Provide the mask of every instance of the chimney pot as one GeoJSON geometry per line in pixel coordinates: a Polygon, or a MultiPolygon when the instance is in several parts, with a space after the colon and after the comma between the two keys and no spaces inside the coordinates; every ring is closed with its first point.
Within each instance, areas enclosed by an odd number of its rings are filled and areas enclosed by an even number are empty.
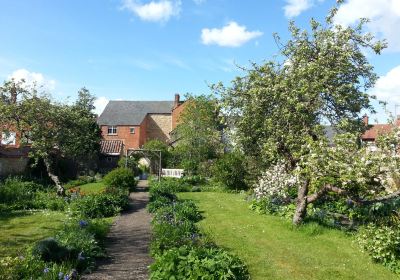
{"type": "Polygon", "coordinates": [[[362,120],[363,120],[364,123],[367,127],[369,124],[369,119],[368,115],[364,115],[362,120]]]}
{"type": "Polygon", "coordinates": [[[179,106],[180,100],[180,95],[179,94],[175,94],[174,107],[175,108],[179,106]]]}

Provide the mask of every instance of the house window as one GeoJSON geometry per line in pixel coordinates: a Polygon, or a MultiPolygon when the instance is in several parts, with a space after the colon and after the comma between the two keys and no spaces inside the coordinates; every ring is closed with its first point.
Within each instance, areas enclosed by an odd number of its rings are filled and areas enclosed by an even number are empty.
{"type": "Polygon", "coordinates": [[[8,133],[3,132],[1,136],[1,144],[4,145],[16,145],[16,133],[14,132],[6,132],[8,133]]]}
{"type": "Polygon", "coordinates": [[[111,135],[117,135],[117,126],[108,126],[108,134],[111,135]]]}
{"type": "Polygon", "coordinates": [[[135,134],[135,128],[134,127],[130,127],[130,134],[135,134]]]}

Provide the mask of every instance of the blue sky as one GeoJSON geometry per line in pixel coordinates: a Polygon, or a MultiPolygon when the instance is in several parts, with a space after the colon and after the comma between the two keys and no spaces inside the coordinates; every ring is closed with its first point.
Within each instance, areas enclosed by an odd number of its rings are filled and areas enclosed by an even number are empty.
{"type": "MultiPolygon", "coordinates": [[[[259,63],[272,57],[278,51],[272,35],[276,31],[284,38],[288,36],[287,28],[289,20],[294,20],[302,27],[307,27],[310,17],[322,19],[334,4],[334,0],[157,0],[70,0],[66,1],[42,0],[29,1],[15,0],[0,0],[0,79],[4,80],[13,77],[36,81],[50,90],[55,98],[65,100],[68,96],[74,99],[79,88],[85,86],[99,98],[97,104],[100,110],[109,99],[138,100],[172,100],[174,94],[190,92],[195,94],[210,93],[208,85],[220,81],[227,84],[236,76],[241,74],[234,64],[247,66],[250,60],[259,63]]],[[[367,28],[377,36],[388,38],[390,47],[379,57],[368,54],[381,78],[373,91],[379,98],[389,102],[388,110],[394,111],[394,104],[400,103],[400,38],[396,33],[400,28],[400,0],[347,0],[339,9],[337,23],[352,25],[359,16],[372,18],[367,28]]],[[[378,118],[384,119],[381,113],[378,118]]]]}

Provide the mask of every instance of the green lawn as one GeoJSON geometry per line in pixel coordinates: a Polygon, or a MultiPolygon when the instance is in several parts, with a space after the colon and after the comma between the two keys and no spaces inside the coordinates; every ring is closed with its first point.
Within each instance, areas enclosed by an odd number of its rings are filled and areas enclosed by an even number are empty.
{"type": "Polygon", "coordinates": [[[353,241],[351,237],[340,231],[324,228],[313,224],[296,229],[289,222],[277,217],[258,214],[248,209],[248,205],[243,196],[237,194],[217,193],[183,193],[178,196],[184,199],[193,199],[198,205],[203,214],[204,218],[200,223],[201,228],[220,246],[227,248],[241,257],[248,266],[252,279],[303,279],[375,279],[399,279],[400,277],[389,271],[381,265],[372,263],[367,254],[361,252],[353,241]]]}
{"type": "Polygon", "coordinates": [[[105,189],[106,187],[104,183],[100,181],[101,182],[98,182],[90,183],[79,186],[81,193],[89,194],[94,193],[98,193],[105,189]]]}
{"type": "Polygon", "coordinates": [[[50,236],[58,230],[62,225],[66,215],[60,212],[49,211],[39,212],[17,211],[6,214],[0,214],[0,257],[17,255],[28,245],[36,241],[50,236]]]}

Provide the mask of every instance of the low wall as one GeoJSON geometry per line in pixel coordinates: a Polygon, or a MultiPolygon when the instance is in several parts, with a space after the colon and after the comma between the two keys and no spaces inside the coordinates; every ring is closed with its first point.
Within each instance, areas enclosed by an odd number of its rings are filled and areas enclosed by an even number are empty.
{"type": "Polygon", "coordinates": [[[0,177],[4,177],[10,175],[14,175],[23,174],[26,170],[28,163],[28,158],[20,157],[18,158],[0,158],[0,177]]]}

